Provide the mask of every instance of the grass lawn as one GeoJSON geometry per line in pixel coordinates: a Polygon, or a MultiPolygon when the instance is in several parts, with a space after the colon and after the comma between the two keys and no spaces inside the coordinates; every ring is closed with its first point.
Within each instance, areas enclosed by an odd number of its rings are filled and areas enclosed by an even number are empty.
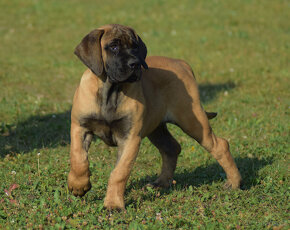
{"type": "Polygon", "coordinates": [[[143,1],[125,0],[101,1],[85,0],[81,1],[1,0],[0,6],[0,229],[50,228],[55,229],[73,228],[86,229],[102,228],[111,229],[268,229],[289,229],[289,141],[290,75],[289,68],[290,26],[289,1],[237,0],[208,0],[149,0],[143,1]],[[134,27],[148,47],[148,55],[160,55],[184,59],[192,66],[200,86],[200,92],[205,110],[218,112],[218,117],[211,121],[215,133],[229,140],[232,152],[243,178],[243,189],[236,191],[227,191],[222,188],[225,178],[224,172],[214,159],[195,142],[175,126],[168,127],[181,145],[182,149],[172,187],[167,190],[154,190],[143,186],[156,178],[161,166],[161,158],[158,152],[145,138],[126,189],[126,212],[109,212],[103,209],[103,204],[108,178],[116,159],[116,149],[108,147],[98,139],[94,141],[89,152],[92,189],[84,198],[76,198],[68,193],[66,181],[69,169],[70,121],[70,112],[73,94],[85,67],[73,54],[74,49],[84,35],[94,28],[109,23],[125,24],[134,27]]]}

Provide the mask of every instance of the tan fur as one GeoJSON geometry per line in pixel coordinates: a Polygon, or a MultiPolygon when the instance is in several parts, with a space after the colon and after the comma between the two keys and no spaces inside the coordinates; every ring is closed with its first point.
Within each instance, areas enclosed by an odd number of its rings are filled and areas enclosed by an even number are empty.
{"type": "MultiPolygon", "coordinates": [[[[163,162],[160,176],[153,184],[158,186],[168,187],[172,180],[178,156],[180,152],[180,146],[161,122],[166,121],[175,123],[186,133],[203,146],[219,163],[225,171],[228,179],[226,186],[236,189],[240,187],[241,176],[230,153],[228,142],[222,138],[216,137],[211,128],[206,113],[201,106],[197,84],[190,66],[182,60],[154,56],[146,59],[149,69],[143,71],[141,80],[133,83],[124,83],[120,95],[122,99],[115,113],[119,115],[132,114],[132,128],[126,139],[118,143],[118,161],[110,176],[106,197],[104,203],[105,207],[109,209],[121,209],[125,208],[124,197],[125,187],[137,155],[142,138],[147,136],[161,153],[163,162]]],[[[86,131],[79,122],[82,115],[100,112],[100,106],[97,102],[96,96],[105,83],[88,68],[83,75],[80,84],[75,93],[71,117],[71,170],[68,177],[68,186],[74,195],[84,195],[91,187],[89,179],[90,175],[87,151],[83,148],[82,137],[86,131]]],[[[101,42],[102,49],[112,37],[108,36],[101,42]]],[[[106,61],[106,55],[103,49],[103,60],[106,61]]],[[[110,31],[110,25],[102,28],[110,31]]]]}

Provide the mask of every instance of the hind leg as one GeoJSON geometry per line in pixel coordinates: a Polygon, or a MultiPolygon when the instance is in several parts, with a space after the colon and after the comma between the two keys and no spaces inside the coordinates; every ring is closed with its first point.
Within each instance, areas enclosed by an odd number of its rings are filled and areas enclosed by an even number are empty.
{"type": "Polygon", "coordinates": [[[158,178],[153,184],[154,186],[159,187],[169,187],[172,181],[174,172],[176,167],[177,161],[178,156],[181,150],[181,148],[177,141],[175,140],[169,132],[166,126],[166,124],[161,124],[158,128],[153,131],[148,137],[152,144],[156,146],[160,153],[162,157],[162,167],[161,172],[158,178]]]}
{"type": "Polygon", "coordinates": [[[235,189],[240,187],[241,177],[237,167],[232,156],[230,152],[228,141],[222,138],[216,136],[213,132],[211,128],[206,114],[200,105],[194,105],[192,112],[184,113],[184,116],[180,116],[180,118],[177,122],[178,124],[183,130],[187,134],[192,137],[212,155],[218,162],[224,170],[227,177],[227,181],[225,185],[226,188],[231,188],[235,189]]]}

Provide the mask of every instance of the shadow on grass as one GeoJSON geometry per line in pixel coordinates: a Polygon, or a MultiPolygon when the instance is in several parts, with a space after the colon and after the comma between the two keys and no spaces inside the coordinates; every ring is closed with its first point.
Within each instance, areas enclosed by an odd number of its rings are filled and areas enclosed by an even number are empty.
{"type": "MultiPolygon", "coordinates": [[[[0,124],[0,157],[4,157],[8,154],[20,153],[24,153],[43,148],[54,148],[60,145],[65,145],[69,144],[70,138],[70,110],[65,112],[56,114],[50,114],[42,116],[33,116],[22,122],[8,126],[4,123],[0,124]]],[[[207,103],[211,101],[222,91],[234,89],[235,85],[231,82],[225,82],[227,83],[211,84],[206,83],[200,84],[199,88],[202,102],[207,103]]]]}
{"type": "Polygon", "coordinates": [[[56,114],[50,114],[43,116],[33,116],[23,122],[18,123],[14,128],[13,125],[9,126],[5,126],[0,127],[0,157],[4,157],[8,154],[20,153],[24,153],[43,148],[54,148],[60,145],[63,146],[69,144],[70,138],[70,111],[65,111],[67,112],[56,114]]]}
{"type": "MultiPolygon", "coordinates": [[[[214,182],[222,181],[226,182],[226,176],[223,170],[220,165],[216,162],[205,166],[200,166],[192,171],[185,170],[181,173],[175,173],[174,178],[176,181],[176,185],[172,185],[169,189],[160,189],[160,195],[164,195],[169,194],[174,190],[182,190],[186,189],[190,186],[195,187],[199,187],[202,185],[211,184],[214,182]]],[[[258,185],[259,183],[258,171],[262,168],[273,163],[273,159],[271,158],[264,159],[252,158],[236,158],[235,161],[238,167],[240,172],[243,179],[241,189],[244,190],[248,190],[252,187],[258,185]]],[[[141,189],[149,183],[157,179],[157,175],[143,178],[136,182],[131,182],[127,189],[129,191],[132,189],[141,189]]],[[[152,194],[148,193],[143,196],[141,200],[152,200],[152,194]]],[[[131,200],[126,203],[130,204],[132,204],[136,201],[131,200]]]]}
{"type": "Polygon", "coordinates": [[[236,87],[236,86],[233,82],[229,81],[225,83],[214,84],[206,83],[199,84],[199,89],[201,101],[204,104],[211,102],[213,100],[214,100],[218,93],[222,92],[229,91],[236,87]]]}

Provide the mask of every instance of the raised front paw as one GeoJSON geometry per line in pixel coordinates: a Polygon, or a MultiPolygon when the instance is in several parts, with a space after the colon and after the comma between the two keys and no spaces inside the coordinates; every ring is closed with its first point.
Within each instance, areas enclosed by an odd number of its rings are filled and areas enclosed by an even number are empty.
{"type": "Polygon", "coordinates": [[[86,194],[86,192],[87,192],[91,189],[91,185],[89,176],[77,176],[71,171],[68,176],[68,187],[69,191],[73,193],[74,196],[82,196],[86,194]]]}

